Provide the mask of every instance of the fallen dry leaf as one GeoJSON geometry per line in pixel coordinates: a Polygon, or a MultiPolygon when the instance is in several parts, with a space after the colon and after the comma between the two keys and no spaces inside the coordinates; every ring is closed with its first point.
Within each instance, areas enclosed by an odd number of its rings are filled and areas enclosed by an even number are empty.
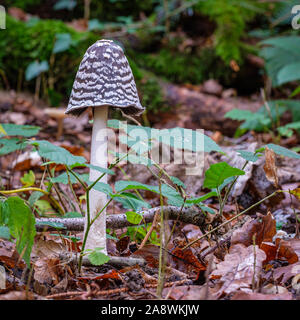
{"type": "Polygon", "coordinates": [[[284,287],[272,284],[273,283],[270,283],[266,285],[261,289],[261,293],[266,294],[281,294],[288,293],[288,290],[284,287]]]}
{"type": "Polygon", "coordinates": [[[37,260],[34,264],[34,279],[40,283],[45,285],[45,283],[50,284],[54,283],[56,286],[59,282],[59,276],[64,274],[63,267],[60,262],[61,261],[57,258],[45,258],[45,257],[37,260]]]}
{"type": "Polygon", "coordinates": [[[273,279],[279,282],[277,283],[284,284],[289,280],[300,273],[300,262],[293,264],[283,267],[276,268],[273,273],[273,279]]]}
{"type": "Polygon", "coordinates": [[[255,234],[255,244],[260,246],[261,242],[272,242],[273,237],[276,233],[276,221],[273,216],[269,211],[268,214],[264,216],[265,215],[260,215],[254,220],[250,220],[245,223],[242,227],[234,231],[231,240],[231,245],[239,244],[239,243],[244,245],[247,247],[253,244],[253,237],[255,234]]]}
{"type": "Polygon", "coordinates": [[[280,259],[284,258],[290,263],[288,264],[293,264],[297,262],[299,260],[298,257],[298,256],[292,247],[290,243],[290,241],[283,240],[278,238],[277,240],[276,238],[276,244],[278,248],[278,258],[280,259]]]}
{"type": "Polygon", "coordinates": [[[264,169],[267,179],[274,184],[276,188],[279,188],[278,177],[277,173],[276,160],[275,152],[267,147],[266,146],[265,153],[265,162],[264,169]]]}
{"type": "Polygon", "coordinates": [[[26,291],[11,291],[11,292],[1,295],[0,296],[0,300],[33,300],[34,298],[34,294],[32,292],[28,292],[28,294],[26,294],[26,291]]]}
{"type": "Polygon", "coordinates": [[[298,261],[298,257],[296,253],[292,247],[290,243],[290,241],[286,241],[279,238],[277,238],[275,244],[270,242],[262,242],[260,246],[260,247],[266,254],[266,261],[264,262],[269,262],[269,261],[278,259],[283,260],[285,260],[289,262],[289,264],[292,264],[298,261]]]}
{"type": "Polygon", "coordinates": [[[240,291],[240,292],[235,293],[231,300],[292,300],[292,294],[289,292],[284,293],[280,294],[264,294],[260,293],[244,292],[240,291]]]}
{"type": "Polygon", "coordinates": [[[188,286],[190,285],[184,285],[182,286],[177,286],[172,288],[165,288],[163,291],[163,297],[166,297],[167,294],[169,294],[169,300],[203,300],[207,298],[207,299],[211,300],[212,298],[208,290],[208,295],[206,298],[206,294],[207,290],[206,286],[194,285],[188,286]],[[171,291],[170,295],[169,293],[171,291]]]}
{"type": "Polygon", "coordinates": [[[300,200],[300,188],[296,188],[296,189],[290,191],[290,193],[294,195],[295,196],[300,200]]]}
{"type": "Polygon", "coordinates": [[[113,279],[121,280],[122,279],[121,274],[119,271],[115,270],[111,270],[106,273],[101,275],[91,276],[78,277],[77,279],[85,282],[93,280],[93,281],[96,280],[113,279]]]}
{"type": "Polygon", "coordinates": [[[172,255],[171,255],[173,262],[174,266],[173,267],[178,270],[182,272],[188,273],[192,271],[196,272],[197,273],[201,271],[206,270],[206,266],[200,263],[199,259],[195,256],[191,248],[189,248],[183,251],[181,248],[177,247],[171,251],[172,255]]]}
{"type": "Polygon", "coordinates": [[[0,239],[0,262],[7,266],[11,268],[15,268],[16,266],[19,268],[24,269],[26,264],[22,261],[23,260],[19,261],[19,255],[17,251],[15,249],[15,245],[11,242],[0,239]],[[19,262],[17,266],[17,264],[18,260],[19,262]]]}
{"type": "Polygon", "coordinates": [[[259,281],[259,276],[261,271],[263,262],[266,258],[264,251],[255,246],[255,253],[254,250],[254,246],[250,246],[246,247],[242,244],[236,244],[230,248],[229,253],[225,257],[224,261],[220,262],[217,267],[210,275],[210,279],[220,279],[220,282],[223,284],[219,292],[220,295],[224,293],[227,294],[235,292],[242,288],[251,288],[254,277],[255,282],[259,281]]]}
{"type": "Polygon", "coordinates": [[[126,253],[129,255],[130,255],[130,250],[128,250],[128,247],[130,242],[130,238],[129,236],[125,236],[120,239],[119,240],[116,244],[116,247],[120,254],[124,254],[125,252],[125,251],[129,251],[127,252],[126,253]]]}
{"type": "Polygon", "coordinates": [[[66,251],[66,250],[60,239],[55,240],[47,239],[42,236],[35,240],[35,242],[32,251],[32,255],[36,256],[40,258],[55,258],[59,257],[60,254],[66,251]]]}
{"type": "Polygon", "coordinates": [[[297,255],[300,261],[300,239],[296,238],[294,238],[288,241],[289,243],[289,244],[295,252],[297,255]]]}
{"type": "Polygon", "coordinates": [[[159,264],[159,247],[155,245],[145,245],[140,251],[140,249],[136,251],[131,255],[134,256],[138,256],[144,258],[147,262],[148,265],[153,268],[157,268],[159,264]]]}

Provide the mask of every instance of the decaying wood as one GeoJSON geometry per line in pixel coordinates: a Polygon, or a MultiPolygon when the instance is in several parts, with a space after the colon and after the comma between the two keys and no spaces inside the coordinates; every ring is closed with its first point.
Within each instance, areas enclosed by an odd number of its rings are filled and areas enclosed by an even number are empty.
{"type": "MultiPolygon", "coordinates": [[[[166,218],[170,220],[177,220],[186,223],[193,224],[198,226],[202,226],[205,222],[205,218],[202,212],[196,207],[184,208],[181,213],[181,207],[169,206],[164,206],[163,208],[166,218]]],[[[84,218],[42,218],[36,219],[37,223],[36,226],[36,230],[40,232],[52,230],[56,230],[53,226],[43,225],[40,223],[61,223],[65,226],[67,230],[72,231],[83,231],[84,227],[84,218]]],[[[107,225],[107,228],[114,229],[119,229],[130,226],[135,226],[127,220],[126,214],[113,214],[111,215],[107,215],[106,221],[107,225]]],[[[155,214],[161,207],[155,207],[148,210],[143,211],[139,212],[143,215],[143,219],[140,224],[149,223],[153,221],[155,214]]]]}

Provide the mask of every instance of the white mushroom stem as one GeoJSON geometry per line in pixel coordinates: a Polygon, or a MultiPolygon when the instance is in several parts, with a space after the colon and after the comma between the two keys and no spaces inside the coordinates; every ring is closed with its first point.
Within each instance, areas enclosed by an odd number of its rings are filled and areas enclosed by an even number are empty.
{"type": "MultiPolygon", "coordinates": [[[[94,118],[91,145],[91,155],[90,162],[92,165],[99,166],[103,168],[107,168],[107,136],[106,131],[108,110],[108,106],[103,106],[94,108],[94,118]]],[[[104,209],[103,211],[91,227],[87,239],[85,249],[105,248],[101,251],[106,254],[106,210],[104,209]]],[[[106,204],[108,200],[106,194],[103,193],[92,188],[89,193],[90,220],[92,221],[106,204]]],[[[89,180],[92,182],[99,178],[102,173],[96,170],[90,169],[90,176],[89,180]]],[[[105,175],[100,181],[107,184],[107,175],[105,175]]],[[[87,226],[87,219],[85,225],[85,231],[87,226]]]]}

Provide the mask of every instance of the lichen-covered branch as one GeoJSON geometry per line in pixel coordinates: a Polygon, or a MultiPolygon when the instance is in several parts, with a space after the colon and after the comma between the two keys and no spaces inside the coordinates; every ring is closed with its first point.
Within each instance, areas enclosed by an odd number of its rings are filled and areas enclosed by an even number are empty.
{"type": "MultiPolygon", "coordinates": [[[[181,211],[181,207],[169,206],[164,206],[163,209],[168,220],[177,220],[186,223],[202,226],[205,222],[205,218],[202,212],[196,207],[191,207],[185,208],[181,211]]],[[[84,218],[41,218],[37,220],[36,228],[38,232],[39,231],[55,230],[55,228],[47,225],[43,225],[40,223],[46,223],[50,222],[63,224],[67,230],[72,231],[83,231],[84,227],[84,218]]],[[[119,229],[130,226],[135,226],[127,220],[126,214],[112,214],[106,216],[106,224],[107,228],[114,229],[119,229]]],[[[155,214],[158,209],[160,212],[160,207],[157,207],[147,210],[139,212],[143,215],[143,219],[140,224],[149,223],[153,221],[155,214]]]]}

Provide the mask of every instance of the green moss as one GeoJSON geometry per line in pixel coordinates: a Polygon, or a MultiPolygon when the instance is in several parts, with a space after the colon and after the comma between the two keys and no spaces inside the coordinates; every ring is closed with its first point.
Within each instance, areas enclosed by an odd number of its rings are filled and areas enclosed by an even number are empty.
{"type": "Polygon", "coordinates": [[[195,10],[207,16],[216,23],[216,29],[214,33],[216,53],[227,64],[229,64],[231,60],[235,60],[239,63],[243,62],[244,56],[242,50],[242,38],[245,34],[247,23],[251,21],[260,14],[264,16],[266,11],[270,11],[269,4],[251,0],[238,1],[234,0],[215,0],[213,1],[201,1],[195,6],[195,10]]]}
{"type": "Polygon", "coordinates": [[[221,79],[226,83],[230,81],[230,75],[232,74],[232,70],[223,63],[216,55],[215,50],[208,48],[202,49],[199,54],[187,54],[176,52],[166,48],[165,48],[154,54],[149,54],[139,53],[135,55],[136,63],[141,67],[150,70],[156,74],[161,76],[171,82],[178,83],[187,83],[198,84],[208,79],[214,78],[215,79],[221,79]]]}
{"type": "MultiPolygon", "coordinates": [[[[57,54],[55,58],[55,62],[50,71],[53,78],[56,84],[56,90],[60,91],[65,90],[70,90],[71,81],[68,81],[75,76],[77,68],[82,56],[89,45],[96,41],[98,37],[91,33],[80,33],[75,31],[62,22],[55,20],[44,20],[30,21],[27,23],[20,22],[7,15],[7,29],[0,33],[0,67],[4,72],[11,87],[16,87],[19,73],[24,74],[26,69],[31,62],[36,61],[47,61],[50,65],[50,59],[55,41],[56,34],[63,33],[69,33],[73,39],[73,44],[67,51],[57,54]]],[[[34,82],[24,83],[29,86],[34,82]]]]}
{"type": "MultiPolygon", "coordinates": [[[[73,83],[78,67],[83,56],[88,47],[98,40],[98,36],[90,32],[77,32],[69,27],[61,21],[53,20],[44,20],[32,21],[26,24],[8,16],[7,19],[7,30],[0,32],[0,67],[11,87],[16,89],[18,81],[19,75],[23,73],[23,89],[27,89],[33,92],[35,88],[35,79],[28,82],[24,80],[24,73],[29,64],[36,60],[39,61],[47,61],[50,66],[49,72],[45,73],[44,78],[45,78],[43,92],[50,93],[49,101],[52,101],[54,96],[61,96],[67,101],[71,91],[73,83]],[[54,56],[52,53],[56,35],[60,33],[69,33],[72,38],[72,44],[69,49],[54,56]],[[49,89],[49,81],[50,77],[54,84],[54,88],[49,89]]],[[[141,96],[142,104],[146,106],[148,110],[159,110],[162,106],[163,100],[160,88],[156,80],[149,75],[146,76],[144,72],[138,67],[132,59],[129,59],[138,88],[141,96]]],[[[0,87],[5,84],[2,80],[0,72],[0,87]]]]}

